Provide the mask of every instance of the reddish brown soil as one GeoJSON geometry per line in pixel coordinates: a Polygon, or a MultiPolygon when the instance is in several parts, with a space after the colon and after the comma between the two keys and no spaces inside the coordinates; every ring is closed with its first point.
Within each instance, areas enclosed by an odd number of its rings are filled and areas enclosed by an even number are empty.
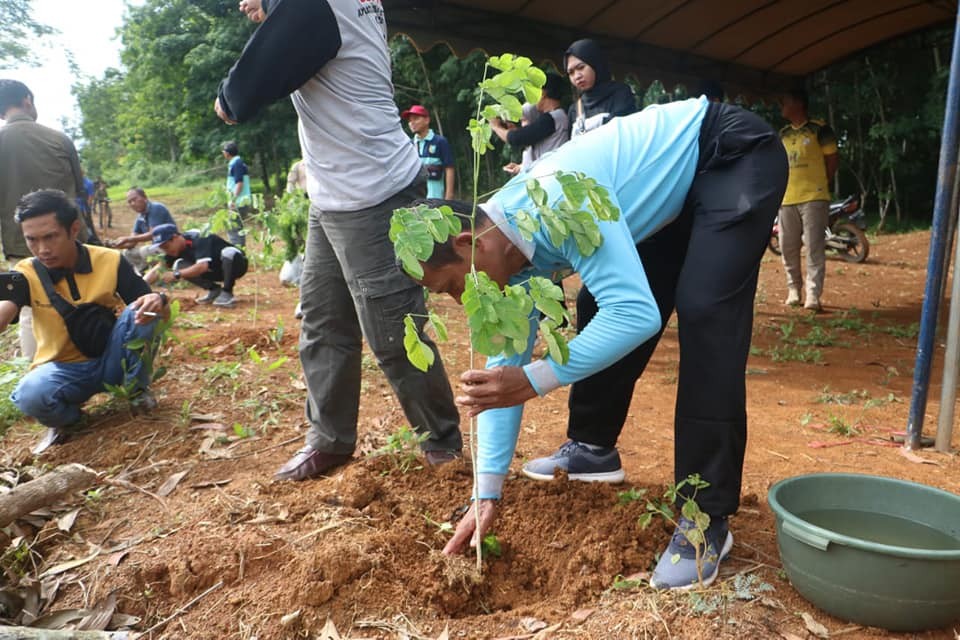
{"type": "MultiPolygon", "coordinates": [[[[447,626],[451,638],[534,637],[535,620],[549,626],[538,638],[732,638],[809,637],[800,614],[807,613],[844,638],[954,638],[953,630],[904,635],[856,627],[816,610],[793,590],[781,572],[767,490],[777,480],[799,474],[828,471],[867,472],[917,481],[960,493],[960,463],[954,455],[920,452],[931,464],[911,462],[895,447],[883,446],[890,432],[905,428],[916,337],[896,337],[918,320],[929,235],[919,233],[876,238],[867,265],[829,260],[825,312],[816,317],[781,305],[785,290],[780,262],[769,256],[763,264],[748,382],[750,429],[741,511],[731,521],[737,543],[716,587],[699,596],[661,594],[617,581],[619,576],[643,577],[669,536],[663,524],[639,529],[640,502],[618,505],[617,492],[632,486],[659,492],[672,478],[672,417],[677,366],[676,327],[672,322],[637,392],[620,446],[629,484],[617,487],[510,479],[497,526],[503,556],[486,561],[482,579],[475,574],[472,557],[447,559],[438,553],[448,536],[439,529],[468,498],[471,483],[468,463],[399,472],[389,457],[361,457],[329,478],[297,484],[272,480],[272,472],[297,449],[305,426],[296,346],[295,291],[279,287],[274,273],[249,274],[238,287],[239,306],[222,312],[192,305],[193,290],[178,291],[185,318],[163,360],[170,371],[156,386],[161,406],[152,416],[136,418],[103,402],[94,408],[96,429],[42,456],[42,464],[78,462],[106,472],[137,471],[130,481],[151,492],[177,471],[188,473],[162,505],[143,493],[110,487],[96,500],[89,500],[69,535],[51,529],[38,549],[47,565],[90,555],[90,543],[107,549],[138,540],[125,555],[105,555],[68,573],[54,609],[89,604],[115,590],[122,610],[142,617],[141,629],[160,621],[216,584],[223,583],[156,633],[156,638],[314,638],[330,617],[344,638],[436,638],[447,626]],[[817,324],[833,346],[795,348],[821,350],[820,363],[775,362],[770,350],[783,349],[784,325],[793,323],[791,337],[808,336],[817,324]],[[748,602],[734,598],[731,576],[748,571],[775,589],[748,602]],[[211,431],[189,428],[209,421],[252,428],[256,435],[227,445],[210,439],[211,431]],[[246,355],[252,346],[268,364],[285,355],[289,360],[271,372],[246,355]],[[826,430],[839,421],[857,426],[862,435],[849,438],[826,430]],[[861,331],[828,324],[846,316],[874,325],[861,331]],[[283,627],[280,618],[299,610],[299,618],[283,627]],[[818,403],[818,399],[852,400],[851,404],[818,403]],[[275,331],[281,318],[286,330],[278,341],[275,331]],[[702,612],[704,601],[713,602],[713,612],[702,612]]],[[[405,422],[388,384],[369,356],[365,359],[359,457],[371,453],[405,422]]],[[[560,391],[527,406],[516,462],[552,451],[565,437],[566,395],[560,391]]],[[[447,300],[432,302],[448,319],[452,340],[442,348],[452,378],[466,368],[467,352],[460,309],[447,300]]],[[[0,464],[25,464],[39,430],[25,423],[6,435],[0,464]]],[[[927,416],[928,432],[935,427],[940,389],[937,360],[927,416]]]]}

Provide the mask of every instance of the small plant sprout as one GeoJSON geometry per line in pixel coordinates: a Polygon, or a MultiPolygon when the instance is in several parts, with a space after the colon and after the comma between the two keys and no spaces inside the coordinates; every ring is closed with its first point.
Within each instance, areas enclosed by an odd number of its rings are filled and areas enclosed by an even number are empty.
{"type": "Polygon", "coordinates": [[[419,446],[429,437],[428,433],[418,434],[408,426],[404,425],[388,437],[385,445],[370,454],[371,457],[382,456],[388,457],[391,461],[395,470],[405,474],[413,470],[421,468],[419,462],[419,446]]]}
{"type": "Polygon", "coordinates": [[[268,372],[274,371],[287,362],[288,358],[287,356],[282,356],[272,362],[269,362],[260,355],[255,348],[251,346],[248,350],[248,355],[254,363],[268,372]]]}
{"type": "Polygon", "coordinates": [[[429,514],[424,514],[424,518],[426,522],[437,529],[437,532],[448,536],[454,534],[454,527],[452,523],[448,521],[443,522],[439,522],[432,519],[429,514]]]}
{"type": "MultiPolygon", "coordinates": [[[[156,356],[170,337],[170,330],[179,316],[180,310],[180,302],[175,300],[169,304],[169,313],[167,318],[158,317],[152,337],[148,340],[140,338],[129,341],[124,345],[127,350],[139,353],[142,366],[151,373],[150,381],[153,382],[163,377],[167,371],[165,366],[155,367],[156,356]]],[[[129,403],[140,393],[139,383],[136,379],[126,380],[127,368],[127,363],[125,359],[120,362],[125,381],[115,385],[105,383],[104,388],[114,399],[129,403]]]]}
{"type": "Polygon", "coordinates": [[[617,590],[631,590],[642,587],[644,584],[643,580],[630,579],[618,574],[614,579],[612,586],[612,589],[617,590]]]}
{"type": "Polygon", "coordinates": [[[496,535],[492,533],[489,533],[483,537],[481,545],[481,555],[486,556],[490,555],[499,558],[502,554],[502,549],[501,544],[496,535]]]}
{"type": "MultiPolygon", "coordinates": [[[[673,525],[679,527],[674,508],[678,500],[682,501],[680,513],[683,517],[693,523],[693,527],[683,530],[683,534],[695,550],[695,558],[698,580],[702,584],[703,580],[702,572],[703,566],[702,549],[706,540],[706,532],[710,524],[710,516],[701,510],[695,499],[697,492],[710,486],[709,482],[704,481],[699,474],[692,474],[678,483],[669,485],[665,489],[660,501],[647,500],[646,511],[637,519],[642,529],[646,529],[656,516],[660,516],[673,525]],[[685,487],[689,488],[688,495],[680,491],[685,487]]],[[[675,564],[680,561],[680,556],[676,553],[670,560],[675,564]]]]}
{"type": "Polygon", "coordinates": [[[232,429],[234,433],[237,437],[241,439],[245,439],[251,437],[256,434],[254,430],[241,424],[238,422],[233,425],[232,429]]]}
{"type": "Polygon", "coordinates": [[[621,491],[617,492],[617,503],[620,505],[626,505],[631,503],[640,501],[648,491],[645,489],[638,489],[632,486],[629,490],[621,491]]]}

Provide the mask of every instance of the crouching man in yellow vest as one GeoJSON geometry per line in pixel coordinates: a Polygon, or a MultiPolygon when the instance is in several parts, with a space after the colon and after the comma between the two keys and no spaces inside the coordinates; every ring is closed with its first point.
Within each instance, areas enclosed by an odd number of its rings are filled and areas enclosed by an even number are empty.
{"type": "Polygon", "coordinates": [[[38,346],[31,367],[11,395],[12,402],[26,415],[49,427],[46,435],[33,451],[37,453],[68,438],[82,423],[81,405],[94,395],[105,390],[107,385],[125,385],[131,392],[134,410],[147,411],[157,406],[149,388],[151,373],[140,355],[154,334],[157,318],[168,316],[167,299],[163,293],[154,293],[117,250],[80,244],[76,239],[81,226],[76,208],[61,190],[42,190],[25,195],[18,203],[15,218],[20,225],[33,258],[21,260],[5,282],[0,302],[0,332],[16,319],[23,305],[33,309],[33,330],[38,346]],[[118,318],[114,312],[126,304],[118,318]]]}

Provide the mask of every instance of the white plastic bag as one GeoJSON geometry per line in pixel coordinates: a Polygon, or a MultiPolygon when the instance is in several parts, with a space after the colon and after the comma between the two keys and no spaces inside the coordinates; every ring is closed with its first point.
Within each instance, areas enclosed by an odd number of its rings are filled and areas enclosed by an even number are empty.
{"type": "Polygon", "coordinates": [[[280,282],[285,285],[298,287],[303,268],[303,255],[298,255],[293,261],[285,261],[280,271],[279,276],[280,282]]]}

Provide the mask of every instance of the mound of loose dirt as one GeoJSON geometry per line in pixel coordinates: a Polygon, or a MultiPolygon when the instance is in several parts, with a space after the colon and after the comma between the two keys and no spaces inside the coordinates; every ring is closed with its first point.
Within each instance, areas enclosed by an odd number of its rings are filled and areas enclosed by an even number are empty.
{"type": "MultiPolygon", "coordinates": [[[[100,556],[63,574],[54,609],[92,604],[114,591],[121,611],[141,616],[143,629],[176,613],[154,638],[315,638],[329,617],[345,638],[436,638],[448,626],[451,638],[626,638],[737,638],[810,637],[800,614],[808,614],[843,638],[954,638],[949,630],[910,635],[858,628],[817,611],[794,592],[780,570],[773,519],[764,497],[771,483],[787,476],[820,471],[869,472],[923,482],[960,492],[960,461],[953,456],[920,451],[927,465],[904,458],[888,438],[905,425],[928,234],[875,238],[870,261],[860,266],[829,260],[823,314],[815,316],[783,306],[783,273],[778,261],[767,258],[762,266],[752,353],[747,369],[750,428],[741,510],[730,522],[737,543],[717,585],[702,594],[656,594],[640,582],[670,535],[660,522],[644,531],[636,524],[643,502],[620,504],[617,493],[633,485],[656,496],[672,478],[672,421],[678,354],[675,322],[670,325],[636,393],[619,447],[630,484],[618,487],[510,479],[495,529],[503,554],[487,558],[480,577],[471,556],[448,558],[439,553],[449,535],[439,525],[454,520],[470,495],[469,463],[399,472],[387,456],[366,458],[405,422],[392,391],[370,356],[365,356],[357,459],[329,478],[301,483],[274,482],[271,475],[300,445],[304,430],[302,385],[296,348],[295,291],[280,287],[273,274],[250,274],[239,282],[237,308],[221,311],[192,305],[190,289],[176,291],[184,306],[184,321],[163,358],[169,373],[155,385],[162,404],[152,416],[136,417],[102,399],[92,407],[94,429],[43,456],[42,464],[79,462],[131,481],[140,491],[111,487],[83,500],[80,516],[68,533],[46,525],[34,546],[39,570],[101,550],[100,556]],[[149,497],[175,474],[186,472],[173,491],[159,500],[149,497]]],[[[566,394],[561,391],[527,405],[517,458],[540,456],[554,449],[566,436],[566,394]]],[[[466,366],[467,339],[458,306],[436,299],[434,309],[447,316],[452,340],[441,348],[452,382],[466,366]]],[[[26,463],[38,432],[26,423],[13,429],[4,440],[0,464],[26,463]]],[[[934,374],[928,422],[935,422],[940,379],[934,374]]],[[[32,540],[38,532],[23,523],[23,536],[32,540]]]]}

